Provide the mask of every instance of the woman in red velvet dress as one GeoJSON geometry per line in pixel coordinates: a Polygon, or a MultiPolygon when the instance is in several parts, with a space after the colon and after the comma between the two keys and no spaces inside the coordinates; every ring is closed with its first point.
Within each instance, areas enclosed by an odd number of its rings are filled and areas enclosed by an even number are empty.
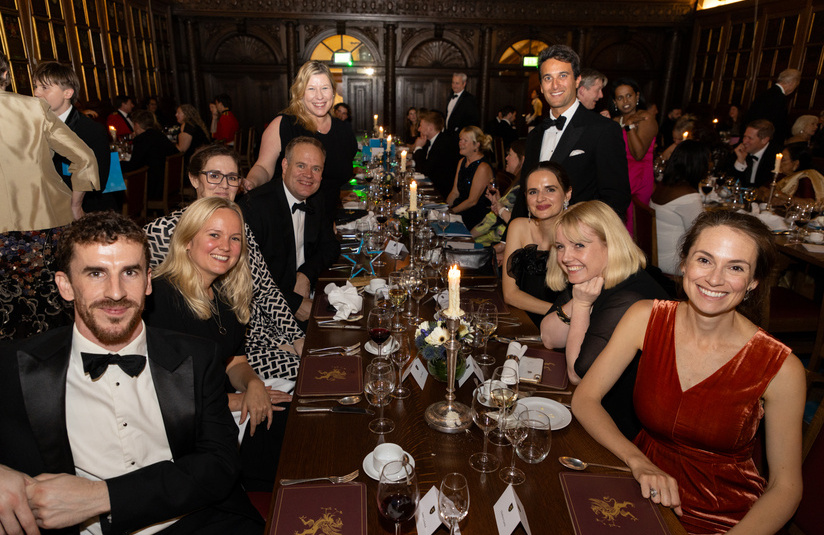
{"type": "Polygon", "coordinates": [[[759,328],[746,316],[759,309],[760,295],[769,290],[764,285],[775,255],[769,230],[753,216],[724,211],[702,213],[685,236],[681,248],[681,269],[686,302],[639,301],[626,312],[609,342],[581,382],[572,401],[573,412],[592,436],[628,464],[644,497],[673,508],[690,534],[720,533],[771,534],[779,530],[793,514],[801,498],[801,425],[805,394],[804,368],[790,349],[759,328]],[[601,406],[601,399],[638,351],[642,350],[634,392],[635,410],[644,428],[632,443],[624,437],[601,406]],[[766,419],[766,455],[770,470],[768,482],[761,477],[752,459],[757,428],[762,417],[766,419]]]}

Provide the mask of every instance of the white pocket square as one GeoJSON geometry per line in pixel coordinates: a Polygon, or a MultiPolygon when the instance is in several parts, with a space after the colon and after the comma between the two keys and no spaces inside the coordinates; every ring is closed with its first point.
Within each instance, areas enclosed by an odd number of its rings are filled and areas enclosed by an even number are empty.
{"type": "Polygon", "coordinates": [[[585,154],[585,151],[579,149],[572,151],[569,155],[570,157],[580,155],[585,154]]]}

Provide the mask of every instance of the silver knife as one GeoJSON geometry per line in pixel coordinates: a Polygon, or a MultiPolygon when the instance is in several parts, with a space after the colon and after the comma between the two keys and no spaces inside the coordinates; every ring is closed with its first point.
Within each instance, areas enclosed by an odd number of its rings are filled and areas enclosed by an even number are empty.
{"type": "Polygon", "coordinates": [[[332,324],[322,323],[324,324],[319,323],[317,327],[322,328],[347,329],[354,330],[366,330],[366,327],[360,325],[344,324],[332,324]]]}
{"type": "Polygon", "coordinates": [[[536,335],[520,336],[514,338],[501,336],[497,336],[492,337],[497,341],[503,343],[509,343],[513,341],[524,343],[538,343],[542,342],[540,335],[536,335]]]}
{"type": "Polygon", "coordinates": [[[334,407],[297,407],[295,411],[302,413],[329,412],[351,414],[359,414],[374,415],[375,413],[373,410],[356,407],[347,407],[338,406],[334,407]]]}

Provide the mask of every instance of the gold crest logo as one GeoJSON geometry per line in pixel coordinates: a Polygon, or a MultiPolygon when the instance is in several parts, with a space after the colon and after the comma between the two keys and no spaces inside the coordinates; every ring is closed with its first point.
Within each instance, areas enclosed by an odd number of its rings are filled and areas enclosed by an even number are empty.
{"type": "Polygon", "coordinates": [[[514,504],[512,503],[510,503],[508,508],[507,511],[510,512],[514,509],[514,504]]]}
{"type": "Polygon", "coordinates": [[[605,495],[604,499],[590,498],[591,509],[595,515],[597,522],[610,527],[619,527],[616,521],[622,517],[629,518],[634,521],[638,519],[627,509],[635,505],[630,501],[620,502],[605,495]]]}
{"type": "Polygon", "coordinates": [[[333,382],[337,380],[342,380],[346,379],[347,374],[345,368],[336,367],[331,370],[325,371],[319,370],[318,374],[314,379],[333,382]]]}
{"type": "Polygon", "coordinates": [[[340,516],[343,511],[328,507],[321,508],[322,516],[317,519],[311,519],[301,516],[300,520],[306,528],[302,531],[295,531],[293,535],[315,535],[319,534],[326,535],[342,535],[343,522],[340,516]]]}

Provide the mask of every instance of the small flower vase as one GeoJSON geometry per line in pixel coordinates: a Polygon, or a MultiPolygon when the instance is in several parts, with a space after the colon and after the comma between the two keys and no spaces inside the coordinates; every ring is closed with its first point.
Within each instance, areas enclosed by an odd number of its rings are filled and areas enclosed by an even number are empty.
{"type": "MultiPolygon", "coordinates": [[[[447,361],[444,355],[427,361],[427,368],[431,376],[436,380],[443,383],[447,383],[447,361]]],[[[458,355],[456,370],[456,378],[460,378],[466,370],[466,358],[462,355],[458,355]]]]}

